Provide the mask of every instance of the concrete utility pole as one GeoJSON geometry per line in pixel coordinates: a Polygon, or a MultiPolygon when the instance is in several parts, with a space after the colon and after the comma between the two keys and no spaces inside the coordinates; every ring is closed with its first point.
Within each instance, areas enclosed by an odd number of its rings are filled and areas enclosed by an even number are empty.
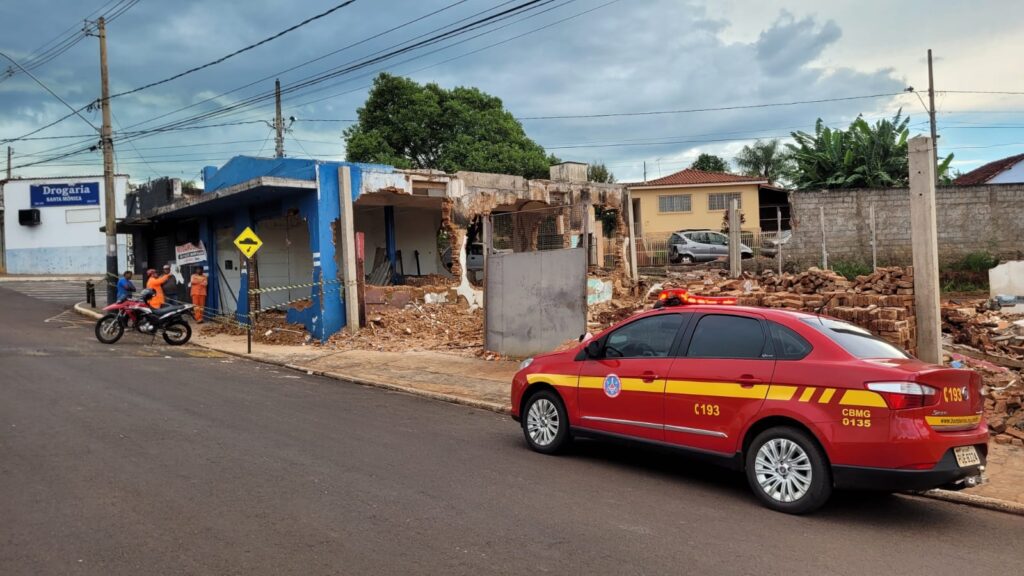
{"type": "Polygon", "coordinates": [[[731,278],[737,278],[742,274],[741,231],[741,221],[739,207],[739,200],[731,199],[728,215],[729,229],[729,243],[728,247],[729,267],[729,274],[731,278]]]}
{"type": "Polygon", "coordinates": [[[284,158],[284,127],[281,106],[281,90],[279,79],[275,81],[275,96],[276,112],[274,125],[276,133],[276,158],[284,158]]]}
{"type": "Polygon", "coordinates": [[[12,160],[13,150],[11,146],[7,146],[7,160],[6,179],[10,180],[12,176],[12,160]]]}
{"type": "Polygon", "coordinates": [[[360,328],[360,308],[358,288],[359,276],[357,272],[354,219],[351,177],[351,167],[345,166],[338,169],[340,210],[338,243],[341,251],[341,276],[346,314],[346,329],[353,334],[357,333],[360,328]]]}
{"type": "Polygon", "coordinates": [[[933,141],[929,137],[919,136],[909,140],[910,203],[913,259],[917,339],[917,357],[926,362],[941,363],[941,330],[935,189],[935,169],[933,141]]]}
{"type": "Polygon", "coordinates": [[[101,130],[101,143],[103,151],[105,229],[106,238],[107,302],[111,305],[116,299],[115,283],[118,276],[117,240],[116,233],[116,199],[114,177],[114,164],[110,106],[105,23],[105,19],[101,17],[97,21],[100,53],[102,126],[101,130]]]}
{"type": "Polygon", "coordinates": [[[937,168],[938,164],[937,145],[937,131],[936,120],[935,97],[932,58],[932,50],[928,48],[927,55],[928,63],[929,101],[930,135],[933,147],[933,160],[936,166],[934,172],[937,184],[938,173],[937,168]]]}

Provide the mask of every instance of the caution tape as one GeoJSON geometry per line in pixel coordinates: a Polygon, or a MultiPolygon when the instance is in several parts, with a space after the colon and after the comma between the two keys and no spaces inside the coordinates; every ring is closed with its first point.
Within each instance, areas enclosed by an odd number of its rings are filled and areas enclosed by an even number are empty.
{"type": "Polygon", "coordinates": [[[342,282],[341,280],[323,280],[325,281],[311,283],[291,285],[278,286],[263,288],[257,288],[248,290],[249,295],[255,295],[281,291],[286,291],[303,288],[311,288],[326,285],[338,284],[342,282]]]}

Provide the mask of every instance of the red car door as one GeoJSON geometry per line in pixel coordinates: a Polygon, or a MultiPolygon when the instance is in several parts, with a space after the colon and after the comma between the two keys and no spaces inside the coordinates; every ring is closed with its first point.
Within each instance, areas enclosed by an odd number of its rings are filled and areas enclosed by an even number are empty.
{"type": "Polygon", "coordinates": [[[684,336],[680,355],[672,364],[666,385],[665,420],[666,442],[723,453],[735,453],[744,424],[756,415],[768,394],[775,364],[770,334],[763,318],[751,312],[728,312],[701,313],[692,321],[684,336]]]}
{"type": "Polygon", "coordinates": [[[665,381],[673,360],[671,353],[688,314],[676,313],[665,313],[640,318],[619,327],[599,340],[602,352],[598,357],[585,360],[580,372],[578,394],[581,426],[594,430],[660,441],[664,440],[663,426],[665,381]]]}

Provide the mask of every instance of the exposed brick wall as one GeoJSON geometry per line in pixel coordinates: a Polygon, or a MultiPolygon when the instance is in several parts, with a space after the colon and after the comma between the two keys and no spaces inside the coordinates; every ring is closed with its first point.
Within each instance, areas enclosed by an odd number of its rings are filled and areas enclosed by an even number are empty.
{"type": "MultiPolygon", "coordinates": [[[[820,207],[824,207],[826,244],[830,263],[842,260],[871,263],[870,205],[875,205],[878,262],[880,266],[912,264],[909,197],[909,189],[860,189],[821,191],[796,191],[789,193],[792,212],[793,238],[784,248],[783,259],[800,267],[821,264],[821,230],[820,207]]],[[[1012,260],[1024,256],[1024,185],[1018,184],[977,186],[946,186],[937,189],[937,219],[940,262],[950,262],[972,252],[986,251],[1012,260]]]]}

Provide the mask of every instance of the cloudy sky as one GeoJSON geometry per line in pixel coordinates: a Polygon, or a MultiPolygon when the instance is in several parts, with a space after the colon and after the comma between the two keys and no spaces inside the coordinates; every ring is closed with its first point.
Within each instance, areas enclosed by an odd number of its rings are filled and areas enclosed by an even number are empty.
{"type": "MultiPolygon", "coordinates": [[[[118,171],[140,180],[161,175],[196,179],[203,165],[218,165],[237,154],[272,156],[275,147],[267,121],[273,117],[273,79],[280,78],[285,89],[284,115],[297,117],[284,143],[288,156],[344,159],[341,132],[365,98],[371,78],[382,70],[445,86],[470,85],[500,97],[532,138],[563,159],[606,162],[621,181],[641,179],[645,161],[650,178],[686,167],[702,151],[730,158],[753,138],[787,137],[792,130],[812,130],[816,118],[843,128],[858,114],[874,120],[902,110],[910,115],[912,133],[927,133],[927,115],[917,95],[858,97],[899,93],[911,85],[927,100],[926,49],[934,49],[941,154],[955,153],[954,166],[964,172],[988,161],[1024,151],[1024,80],[1019,63],[1024,52],[1024,2],[988,0],[957,2],[867,0],[816,2],[801,0],[541,0],[514,13],[431,44],[368,63],[395,50],[528,2],[524,0],[357,0],[350,5],[250,51],[186,76],[112,100],[118,171]],[[330,71],[336,75],[307,85],[301,83],[330,71]],[[782,106],[760,106],[811,100],[834,101],[782,106]]],[[[100,96],[97,38],[77,35],[85,18],[107,13],[111,91],[116,94],[167,78],[262,40],[342,2],[338,0],[279,1],[40,0],[0,4],[0,51],[17,61],[76,109],[100,96]]],[[[13,143],[15,176],[83,175],[101,173],[101,154],[86,149],[98,139],[85,120],[73,116],[13,143]]],[[[69,109],[21,72],[0,82],[0,141],[21,137],[69,114],[69,109]]],[[[85,119],[99,127],[101,113],[83,109],[85,119]]]]}

